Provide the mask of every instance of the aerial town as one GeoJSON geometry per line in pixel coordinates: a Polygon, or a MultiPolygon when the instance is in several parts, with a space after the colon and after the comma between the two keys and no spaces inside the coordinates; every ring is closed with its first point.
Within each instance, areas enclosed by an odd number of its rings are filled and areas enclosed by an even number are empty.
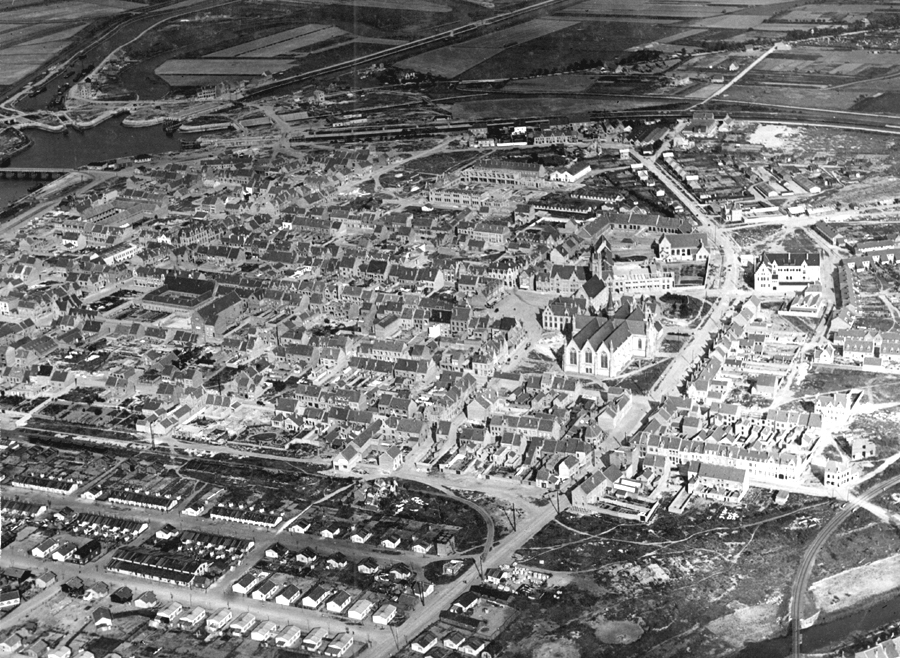
{"type": "Polygon", "coordinates": [[[19,67],[1,76],[0,191],[13,189],[0,218],[0,655],[40,658],[214,657],[491,658],[897,656],[900,642],[900,118],[853,86],[900,72],[898,27],[867,5],[802,5],[770,15],[672,13],[668,29],[613,56],[486,78],[518,44],[568,31],[602,3],[425,3],[421,34],[389,21],[351,33],[338,2],[291,29],[280,4],[237,2],[222,19],[213,3],[76,2],[88,32],[59,32],[52,2],[1,2],[0,30],[27,30],[22,52],[0,45],[0,58],[19,67]],[[803,107],[797,95],[807,82],[814,99],[849,85],[855,105],[803,107]],[[776,79],[786,115],[746,100],[776,79]],[[590,84],[607,90],[570,99],[564,90],[590,84]],[[436,31],[449,12],[461,27],[436,31]],[[192,33],[205,39],[166,51],[192,33]],[[730,36],[730,20],[754,39],[730,36]],[[104,145],[88,141],[112,124],[104,145]],[[47,33],[20,27],[35,17],[47,33]]]}

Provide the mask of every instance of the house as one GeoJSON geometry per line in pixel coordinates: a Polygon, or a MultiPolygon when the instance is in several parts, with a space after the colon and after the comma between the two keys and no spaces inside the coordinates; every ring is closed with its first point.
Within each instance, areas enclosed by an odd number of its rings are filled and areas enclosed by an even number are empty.
{"type": "Polygon", "coordinates": [[[278,626],[274,623],[270,621],[265,621],[257,627],[253,629],[250,635],[250,639],[259,642],[266,642],[275,636],[278,630],[278,626]]]}
{"type": "Polygon", "coordinates": [[[48,538],[40,543],[31,550],[32,555],[40,559],[46,559],[52,555],[60,546],[60,541],[55,538],[48,538]]]}
{"type": "Polygon", "coordinates": [[[364,598],[361,598],[350,607],[347,614],[348,618],[355,621],[363,621],[373,610],[376,604],[364,598]]]}
{"type": "Polygon", "coordinates": [[[62,562],[66,562],[74,556],[78,546],[71,542],[63,541],[56,550],[52,553],[51,558],[55,561],[62,562]]]}
{"type": "Polygon", "coordinates": [[[401,563],[393,564],[389,571],[390,576],[395,580],[404,582],[409,580],[414,576],[414,572],[406,565],[401,563]]]}
{"type": "Polygon", "coordinates": [[[372,575],[376,574],[380,571],[380,567],[374,559],[370,557],[365,557],[357,566],[358,572],[367,575],[372,575]]]}
{"type": "Polygon", "coordinates": [[[353,470],[362,460],[362,453],[357,450],[352,444],[334,457],[332,461],[332,465],[334,469],[343,472],[348,472],[353,470]]]}
{"type": "Polygon", "coordinates": [[[218,632],[226,628],[233,618],[233,612],[228,608],[221,608],[206,620],[206,630],[211,633],[218,632]]]}
{"type": "MultiPolygon", "coordinates": [[[[308,547],[304,547],[295,555],[295,560],[305,565],[309,565],[313,563],[318,560],[318,556],[312,549],[308,547]]],[[[307,529],[309,526],[307,524],[307,529]]]]}
{"type": "Polygon", "coordinates": [[[330,658],[340,658],[346,654],[353,645],[354,639],[351,633],[339,633],[327,646],[323,653],[330,658]]]}
{"type": "Polygon", "coordinates": [[[823,482],[826,487],[845,488],[854,484],[860,473],[854,469],[850,462],[842,462],[831,460],[827,460],[824,472],[823,482]]]}
{"type": "Polygon", "coordinates": [[[274,597],[280,586],[274,580],[265,580],[257,589],[252,592],[251,596],[254,600],[263,601],[269,601],[274,597]]]}
{"type": "Polygon", "coordinates": [[[205,609],[199,606],[194,608],[182,617],[178,619],[178,625],[181,630],[188,631],[193,631],[200,627],[207,617],[207,613],[205,609]]]}
{"type": "Polygon", "coordinates": [[[121,604],[126,604],[131,602],[133,598],[133,593],[131,589],[126,586],[121,586],[112,593],[110,597],[112,603],[121,604]]]}
{"type": "Polygon", "coordinates": [[[0,641],[0,654],[15,653],[21,649],[23,645],[21,638],[17,635],[13,634],[8,636],[2,641],[0,641]]]}
{"type": "Polygon", "coordinates": [[[486,646],[486,640],[474,636],[470,636],[463,641],[458,647],[458,651],[466,655],[475,656],[479,656],[484,650],[486,646]]]}
{"type": "Polygon", "coordinates": [[[451,611],[460,614],[466,614],[472,612],[481,600],[479,596],[472,591],[468,591],[459,596],[453,603],[451,606],[451,611]]]}
{"type": "Polygon", "coordinates": [[[369,541],[373,536],[371,531],[365,528],[358,528],[351,533],[350,538],[351,542],[354,543],[363,544],[369,541]]]}
{"type": "Polygon", "coordinates": [[[275,603],[279,605],[284,605],[289,606],[294,604],[301,596],[301,592],[294,584],[288,584],[275,598],[275,603]]]}
{"type": "Polygon", "coordinates": [[[305,595],[303,597],[301,603],[303,607],[308,608],[315,609],[323,604],[330,594],[329,590],[317,584],[305,595]]]}
{"type": "Polygon", "coordinates": [[[454,650],[459,650],[466,638],[460,631],[454,630],[444,637],[443,641],[443,645],[448,648],[454,650]]]}
{"type": "Polygon", "coordinates": [[[303,648],[308,651],[313,652],[319,651],[328,635],[328,631],[324,628],[318,627],[310,631],[302,640],[303,648]]]}
{"type": "Polygon", "coordinates": [[[247,612],[242,615],[236,620],[232,622],[228,628],[231,634],[240,637],[246,635],[255,624],[256,622],[256,617],[253,613],[247,612]]]}
{"type": "Polygon", "coordinates": [[[92,619],[95,629],[100,631],[112,629],[113,619],[110,609],[106,607],[101,607],[96,609],[92,613],[92,619]]]}
{"type": "Polygon", "coordinates": [[[44,589],[52,585],[57,581],[57,577],[55,573],[51,571],[46,571],[36,576],[35,581],[35,586],[41,589],[44,589]]]}
{"type": "Polygon", "coordinates": [[[351,596],[347,593],[343,591],[339,591],[326,603],[326,610],[331,613],[338,614],[342,613],[347,607],[351,600],[351,596]]]}
{"type": "Polygon", "coordinates": [[[18,590],[11,590],[0,593],[0,610],[9,610],[18,606],[21,602],[20,594],[18,590]]]}
{"type": "Polygon", "coordinates": [[[156,594],[152,591],[148,590],[140,595],[134,602],[135,607],[139,609],[151,609],[157,607],[159,604],[156,594]]]}
{"type": "Polygon", "coordinates": [[[157,612],[156,617],[155,617],[161,624],[172,625],[179,617],[183,613],[184,607],[181,603],[172,601],[168,606],[157,612]]]}
{"type": "Polygon", "coordinates": [[[248,572],[239,578],[232,586],[232,591],[238,594],[245,595],[249,593],[268,576],[263,572],[258,573],[248,572]]]}
{"type": "Polygon", "coordinates": [[[422,654],[426,654],[434,647],[438,644],[438,639],[436,635],[426,630],[413,640],[410,646],[411,650],[414,652],[422,654]]]}
{"type": "Polygon", "coordinates": [[[326,561],[326,568],[332,570],[341,569],[346,568],[349,562],[345,555],[339,552],[330,556],[326,561]]]}
{"type": "Polygon", "coordinates": [[[397,616],[397,607],[391,604],[384,604],[373,614],[372,619],[373,623],[377,625],[387,625],[397,616]]]}
{"type": "Polygon", "coordinates": [[[86,588],[83,597],[85,601],[99,600],[107,596],[109,592],[109,588],[104,582],[97,582],[86,588]]]}
{"type": "Polygon", "coordinates": [[[380,545],[383,548],[393,549],[397,549],[401,542],[401,538],[398,534],[394,533],[390,533],[381,540],[380,545]]]}
{"type": "Polygon", "coordinates": [[[301,628],[293,625],[289,625],[282,630],[275,638],[275,645],[281,648],[290,648],[296,645],[300,641],[304,634],[301,628]]]}

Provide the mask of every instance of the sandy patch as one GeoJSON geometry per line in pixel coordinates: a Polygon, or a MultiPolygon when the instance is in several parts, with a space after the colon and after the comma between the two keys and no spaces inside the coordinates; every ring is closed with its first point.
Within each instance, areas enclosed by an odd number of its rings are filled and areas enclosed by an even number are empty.
{"type": "Polygon", "coordinates": [[[900,588],[900,555],[896,555],[848,570],[816,582],[811,586],[810,591],[816,603],[823,612],[831,613],[861,604],[872,597],[900,588]]]}
{"type": "Polygon", "coordinates": [[[768,148],[776,149],[783,147],[788,139],[796,135],[799,131],[790,127],[781,125],[764,124],[757,127],[753,133],[749,136],[748,141],[753,144],[758,144],[768,148]]]}
{"type": "Polygon", "coordinates": [[[707,629],[736,648],[742,647],[745,643],[762,641],[778,635],[782,630],[778,620],[778,604],[772,604],[745,607],[730,614],[716,619],[708,624],[707,629]]]}
{"type": "Polygon", "coordinates": [[[596,636],[599,641],[605,644],[618,645],[623,645],[630,644],[638,640],[643,634],[643,628],[637,623],[630,621],[622,621],[608,620],[598,616],[586,623],[593,628],[596,636]]]}
{"type": "Polygon", "coordinates": [[[532,654],[532,658],[580,658],[580,652],[577,646],[572,640],[564,639],[548,641],[542,643],[535,648],[532,654]]]}

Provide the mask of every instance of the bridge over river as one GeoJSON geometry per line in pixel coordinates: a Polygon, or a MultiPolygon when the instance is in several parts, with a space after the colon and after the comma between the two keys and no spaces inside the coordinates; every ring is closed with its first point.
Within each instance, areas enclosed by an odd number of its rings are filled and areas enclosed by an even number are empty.
{"type": "Polygon", "coordinates": [[[20,179],[43,180],[55,180],[73,171],[73,169],[69,168],[39,167],[18,167],[4,166],[0,162],[0,179],[20,179]]]}

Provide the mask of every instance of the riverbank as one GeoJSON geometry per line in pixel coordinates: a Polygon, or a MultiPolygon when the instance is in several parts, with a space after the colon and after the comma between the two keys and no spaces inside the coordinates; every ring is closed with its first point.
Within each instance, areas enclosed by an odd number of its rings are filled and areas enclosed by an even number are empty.
{"type": "Polygon", "coordinates": [[[8,148],[4,147],[0,149],[0,162],[9,161],[9,160],[32,147],[34,142],[23,132],[14,126],[10,126],[0,131],[0,136],[5,137],[7,133],[13,133],[12,141],[14,140],[13,144],[8,148]]]}
{"type": "Polygon", "coordinates": [[[810,590],[815,601],[825,619],[832,618],[883,599],[886,595],[900,595],[900,555],[895,555],[830,576],[813,584],[810,590]]]}

